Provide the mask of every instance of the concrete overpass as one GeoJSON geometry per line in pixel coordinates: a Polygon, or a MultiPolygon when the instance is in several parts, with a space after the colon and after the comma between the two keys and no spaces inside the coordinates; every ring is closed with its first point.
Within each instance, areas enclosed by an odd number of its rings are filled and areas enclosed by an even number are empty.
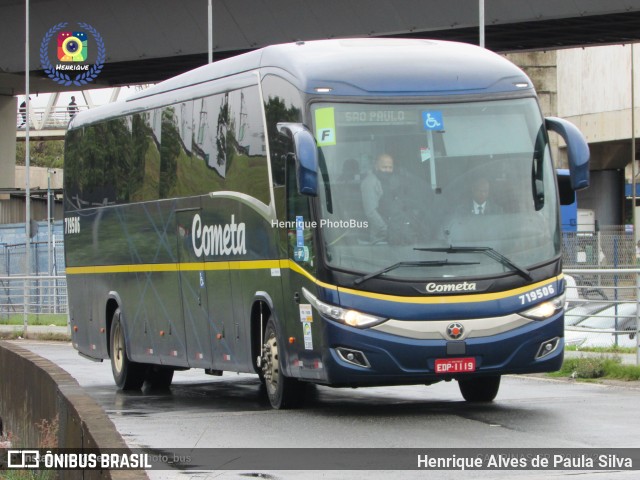
{"type": "MultiPolygon", "coordinates": [[[[115,0],[108,2],[89,0],[83,2],[31,0],[30,44],[31,92],[48,92],[73,89],[78,87],[61,87],[45,76],[40,61],[40,48],[45,35],[57,22],[68,22],[72,30],[78,21],[93,25],[104,40],[106,55],[104,68],[96,80],[86,87],[100,87],[160,81],[207,62],[207,0],[163,0],[145,1],[115,0]]],[[[323,38],[363,36],[400,36],[448,39],[478,43],[478,0],[333,0],[213,0],[213,46],[215,60],[274,43],[323,38]]],[[[517,52],[585,45],[623,43],[640,40],[640,2],[636,0],[534,0],[485,0],[486,47],[501,52],[517,52]]],[[[0,0],[0,44],[4,46],[0,63],[0,187],[13,187],[16,132],[13,125],[17,110],[16,95],[24,93],[25,21],[24,1],[0,0]]],[[[89,49],[89,62],[95,62],[96,48],[89,49]]],[[[546,103],[547,92],[542,92],[546,103]]],[[[553,100],[553,90],[548,97],[553,100]]]]}
{"type": "MultiPolygon", "coordinates": [[[[370,36],[405,36],[459,40],[478,43],[478,0],[472,0],[307,0],[213,0],[214,60],[275,43],[337,37],[370,36]]],[[[43,38],[49,29],[59,22],[68,22],[72,30],[78,21],[93,25],[104,40],[106,53],[105,67],[97,79],[97,85],[109,86],[158,81],[207,62],[207,0],[160,0],[146,1],[112,0],[108,2],[96,0],[75,1],[67,0],[46,1],[31,0],[30,17],[30,59],[33,91],[49,92],[59,87],[43,75],[39,50],[43,38]]],[[[485,0],[486,47],[496,51],[533,50],[592,44],[619,43],[640,39],[640,3],[636,0],[485,0]]],[[[24,92],[25,1],[0,0],[0,45],[4,45],[0,63],[0,95],[16,95],[24,92]]],[[[89,61],[96,58],[94,48],[89,51],[89,61]]]]}

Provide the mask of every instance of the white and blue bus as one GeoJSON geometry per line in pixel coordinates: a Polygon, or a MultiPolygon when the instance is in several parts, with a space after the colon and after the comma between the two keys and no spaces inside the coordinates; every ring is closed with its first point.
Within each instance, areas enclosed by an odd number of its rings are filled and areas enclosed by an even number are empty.
{"type": "Polygon", "coordinates": [[[298,406],[309,383],[340,387],[417,384],[456,380],[466,401],[493,401],[503,374],[554,371],[562,363],[564,291],[558,187],[546,132],[551,129],[565,138],[573,190],[588,187],[588,147],[578,129],[562,119],[542,117],[531,79],[503,57],[471,45],[426,40],[348,39],[271,46],[196,69],[140,92],[125,101],[78,114],[70,123],[65,146],[65,250],[73,344],[80,354],[95,360],[109,359],[118,388],[169,387],[175,370],[198,368],[217,376],[227,371],[259,374],[274,409],[298,406]]]}

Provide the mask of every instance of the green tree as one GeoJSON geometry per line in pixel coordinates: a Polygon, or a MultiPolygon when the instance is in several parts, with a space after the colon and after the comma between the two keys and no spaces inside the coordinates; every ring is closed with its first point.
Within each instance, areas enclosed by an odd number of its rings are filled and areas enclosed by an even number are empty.
{"type": "MultiPolygon", "coordinates": [[[[38,140],[30,142],[30,166],[49,168],[63,168],[64,162],[64,140],[38,140]]],[[[16,148],[16,165],[24,166],[25,162],[26,142],[18,142],[16,148]]]]}

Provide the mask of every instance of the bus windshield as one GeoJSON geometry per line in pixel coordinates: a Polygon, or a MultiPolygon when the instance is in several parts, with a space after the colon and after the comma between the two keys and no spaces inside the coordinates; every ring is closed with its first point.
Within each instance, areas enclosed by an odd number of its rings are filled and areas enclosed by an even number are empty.
{"type": "Polygon", "coordinates": [[[316,103],[311,107],[320,160],[318,206],[317,211],[326,264],[331,268],[363,275],[413,279],[472,278],[503,275],[507,272],[523,276],[528,274],[527,268],[552,260],[561,254],[556,185],[544,123],[535,98],[501,99],[502,100],[434,104],[382,103],[316,103]]]}

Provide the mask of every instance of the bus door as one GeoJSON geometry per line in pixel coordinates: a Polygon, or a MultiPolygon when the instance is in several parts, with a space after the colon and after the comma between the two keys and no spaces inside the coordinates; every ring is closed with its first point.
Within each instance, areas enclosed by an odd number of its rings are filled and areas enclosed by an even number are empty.
{"type": "Polygon", "coordinates": [[[287,321],[287,336],[298,337],[296,357],[287,359],[292,369],[291,374],[307,379],[321,379],[323,374],[321,367],[321,325],[312,321],[311,309],[302,292],[303,287],[315,292],[311,278],[315,277],[317,261],[313,237],[313,218],[311,212],[310,197],[298,193],[295,175],[295,163],[290,157],[287,164],[286,183],[287,246],[289,262],[296,265],[284,271],[282,280],[284,296],[285,317],[287,321]],[[302,269],[306,274],[301,273],[302,269]]]}
{"type": "Polygon", "coordinates": [[[212,351],[212,340],[215,336],[216,332],[209,316],[206,274],[204,257],[198,258],[194,253],[191,236],[191,228],[194,216],[201,213],[200,198],[190,199],[176,210],[177,242],[179,286],[184,325],[186,350],[189,367],[211,368],[213,362],[212,351]]]}

